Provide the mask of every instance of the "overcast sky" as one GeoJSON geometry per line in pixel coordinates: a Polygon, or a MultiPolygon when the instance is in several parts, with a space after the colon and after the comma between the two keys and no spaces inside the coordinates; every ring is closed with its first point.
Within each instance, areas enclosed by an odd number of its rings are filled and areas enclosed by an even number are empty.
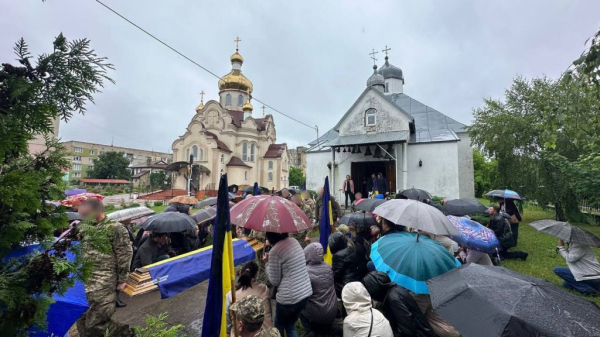
{"type": "MultiPolygon", "coordinates": [[[[405,93],[463,123],[470,123],[473,108],[481,106],[484,97],[500,98],[515,76],[533,77],[545,75],[556,78],[584,50],[584,42],[600,27],[600,2],[596,1],[324,1],[270,1],[265,0],[219,1],[191,0],[169,1],[143,0],[127,1],[105,0],[106,4],[199,63],[221,76],[231,71],[229,57],[235,50],[234,38],[241,37],[240,52],[244,58],[243,72],[254,84],[254,96],[274,107],[311,125],[318,124],[321,133],[332,128],[362,92],[372,71],[372,62],[368,55],[373,47],[380,52],[378,65],[383,65],[383,47],[390,46],[390,62],[405,71],[405,93]]],[[[0,0],[2,10],[0,52],[0,62],[14,62],[13,43],[23,36],[35,54],[51,51],[53,38],[62,31],[68,39],[88,38],[99,55],[107,57],[117,68],[109,74],[117,84],[108,84],[85,115],[61,124],[60,139],[103,143],[129,147],[169,151],[173,141],[184,132],[195,112],[201,89],[206,92],[205,101],[218,98],[217,79],[161,45],[94,1],[70,0],[27,1],[0,0]]],[[[275,112],[266,110],[274,115],[278,139],[292,147],[306,144],[317,136],[315,132],[275,112]]],[[[260,103],[254,102],[254,117],[261,117],[260,103]]]]}

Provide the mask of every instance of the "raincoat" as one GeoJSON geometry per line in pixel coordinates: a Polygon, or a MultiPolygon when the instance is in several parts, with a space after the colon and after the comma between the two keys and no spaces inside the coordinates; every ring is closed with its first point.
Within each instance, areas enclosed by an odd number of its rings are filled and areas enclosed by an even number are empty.
{"type": "Polygon", "coordinates": [[[390,324],[383,314],[376,309],[372,309],[371,297],[363,285],[359,282],[351,282],[345,286],[342,292],[342,300],[348,315],[344,320],[343,327],[343,337],[365,337],[369,336],[369,330],[371,330],[370,337],[392,337],[393,333],[390,324]]]}
{"type": "Polygon", "coordinates": [[[390,323],[394,337],[406,336],[435,337],[433,330],[415,300],[407,290],[390,281],[390,279],[385,273],[379,272],[371,272],[363,279],[363,283],[374,301],[382,302],[381,310],[390,323]]]}
{"type": "Polygon", "coordinates": [[[313,293],[309,298],[308,302],[302,314],[312,322],[320,324],[331,324],[335,321],[337,310],[337,302],[333,279],[333,272],[330,266],[323,261],[323,246],[319,243],[310,243],[304,250],[307,266],[313,293]]]}

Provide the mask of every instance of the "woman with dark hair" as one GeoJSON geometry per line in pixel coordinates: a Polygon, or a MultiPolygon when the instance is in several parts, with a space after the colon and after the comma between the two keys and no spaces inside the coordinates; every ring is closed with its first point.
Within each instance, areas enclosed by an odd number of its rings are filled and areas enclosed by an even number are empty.
{"type": "MultiPolygon", "coordinates": [[[[236,288],[236,300],[238,301],[250,295],[254,295],[262,299],[264,304],[265,312],[262,328],[263,330],[267,330],[273,327],[271,304],[270,300],[269,291],[266,285],[259,283],[256,279],[259,269],[257,263],[253,261],[249,261],[243,265],[238,274],[238,278],[236,288]]],[[[229,307],[232,299],[230,291],[226,297],[226,306],[227,330],[231,332],[230,335],[234,335],[233,330],[229,307]]]]}
{"type": "Polygon", "coordinates": [[[265,236],[272,248],[269,252],[264,254],[263,260],[266,264],[266,272],[270,282],[276,289],[276,307],[274,320],[274,324],[283,337],[285,331],[288,337],[296,337],[298,336],[295,324],[301,313],[307,305],[308,299],[313,293],[309,276],[307,269],[304,252],[297,240],[289,237],[287,233],[275,233],[267,232],[265,236]]]}

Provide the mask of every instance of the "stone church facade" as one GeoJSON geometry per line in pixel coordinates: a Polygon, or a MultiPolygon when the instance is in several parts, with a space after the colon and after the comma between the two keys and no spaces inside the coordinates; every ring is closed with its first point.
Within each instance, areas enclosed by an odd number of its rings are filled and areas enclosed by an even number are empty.
{"type": "Polygon", "coordinates": [[[288,186],[289,172],[286,144],[277,144],[275,124],[272,115],[264,115],[260,118],[252,116],[253,108],[251,104],[253,88],[252,82],[242,74],[241,67],[244,60],[237,49],[231,57],[232,70],[218,81],[219,100],[210,100],[205,104],[202,100],[186,129],[184,134],[174,141],[172,145],[174,163],[168,166],[168,170],[173,172],[173,188],[178,189],[187,189],[190,156],[193,163],[191,171],[190,191],[216,190],[221,174],[228,173],[228,184],[253,185],[256,181],[261,186],[276,190],[288,186]]]}

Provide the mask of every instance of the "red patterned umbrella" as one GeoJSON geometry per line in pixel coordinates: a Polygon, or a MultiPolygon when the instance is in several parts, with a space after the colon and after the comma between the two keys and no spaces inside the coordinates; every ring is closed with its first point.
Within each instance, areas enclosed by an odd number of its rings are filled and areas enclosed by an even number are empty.
{"type": "Polygon", "coordinates": [[[245,199],[239,203],[230,210],[231,222],[246,229],[251,229],[262,232],[270,232],[283,233],[296,232],[310,228],[310,221],[301,209],[292,202],[281,197],[269,195],[262,195],[245,199]]]}
{"type": "Polygon", "coordinates": [[[61,201],[61,205],[68,207],[71,207],[79,205],[81,203],[86,200],[94,198],[100,200],[98,201],[102,201],[104,198],[103,196],[95,193],[82,193],[68,197],[65,199],[61,201]]]}

